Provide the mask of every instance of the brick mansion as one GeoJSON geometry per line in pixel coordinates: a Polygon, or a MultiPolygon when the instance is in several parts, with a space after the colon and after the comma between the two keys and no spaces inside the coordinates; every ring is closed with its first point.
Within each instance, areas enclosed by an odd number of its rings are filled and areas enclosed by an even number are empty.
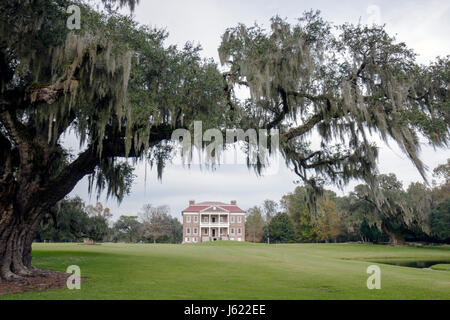
{"type": "Polygon", "coordinates": [[[228,204],[220,202],[204,202],[196,203],[192,199],[189,203],[189,207],[182,211],[183,223],[183,243],[192,243],[223,240],[245,241],[245,211],[238,207],[236,201],[232,201],[228,204]]]}

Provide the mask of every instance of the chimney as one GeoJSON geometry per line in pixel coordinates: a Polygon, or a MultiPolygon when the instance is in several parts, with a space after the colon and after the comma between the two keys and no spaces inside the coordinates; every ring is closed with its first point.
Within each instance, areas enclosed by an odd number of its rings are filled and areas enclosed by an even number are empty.
{"type": "Polygon", "coordinates": [[[230,204],[231,202],[231,205],[237,205],[237,201],[235,200],[231,200],[230,204]]]}
{"type": "Polygon", "coordinates": [[[195,205],[195,200],[189,200],[189,206],[195,205]]]}

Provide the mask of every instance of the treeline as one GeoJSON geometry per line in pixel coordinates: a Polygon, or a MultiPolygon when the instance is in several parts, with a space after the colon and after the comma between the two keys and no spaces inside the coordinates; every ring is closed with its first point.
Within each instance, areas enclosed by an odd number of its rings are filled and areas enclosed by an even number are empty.
{"type": "Polygon", "coordinates": [[[170,216],[169,212],[170,210],[168,206],[161,206],[155,207],[150,204],[145,204],[138,216],[121,216],[117,222],[113,225],[113,241],[118,241],[130,243],[182,243],[182,225],[177,218],[170,216]]]}
{"type": "Polygon", "coordinates": [[[87,205],[78,197],[64,199],[59,202],[45,217],[41,223],[35,237],[35,241],[42,242],[80,242],[84,239],[90,239],[96,242],[116,242],[139,243],[181,243],[182,239],[182,225],[177,219],[170,216],[168,206],[163,206],[155,207],[149,204],[145,205],[142,210],[137,216],[121,216],[116,222],[112,221],[112,215],[109,208],[104,208],[101,203],[97,203],[96,206],[87,205]]]}
{"type": "Polygon", "coordinates": [[[278,202],[267,200],[260,206],[255,206],[249,210],[246,220],[246,241],[259,242],[284,243],[297,242],[345,242],[354,241],[379,243],[386,242],[393,244],[418,241],[444,243],[450,243],[450,160],[434,170],[434,177],[439,179],[443,182],[437,184],[434,180],[432,187],[416,182],[410,184],[405,190],[395,174],[379,175],[376,180],[378,193],[373,193],[374,188],[370,188],[363,184],[356,186],[348,196],[338,197],[335,192],[327,190],[323,199],[317,201],[316,210],[312,210],[307,204],[307,190],[303,187],[298,187],[291,193],[286,195],[278,202]]]}

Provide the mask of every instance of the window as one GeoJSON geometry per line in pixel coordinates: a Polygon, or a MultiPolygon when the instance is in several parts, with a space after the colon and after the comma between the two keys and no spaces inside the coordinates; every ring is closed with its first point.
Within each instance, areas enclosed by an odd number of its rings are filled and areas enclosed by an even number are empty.
{"type": "Polygon", "coordinates": [[[223,233],[223,229],[220,229],[220,235],[224,234],[223,233]]]}
{"type": "Polygon", "coordinates": [[[186,230],[186,234],[190,234],[190,228],[187,228],[186,230]]]}
{"type": "Polygon", "coordinates": [[[195,236],[193,239],[193,242],[197,242],[197,238],[195,236]]]}
{"type": "Polygon", "coordinates": [[[198,232],[197,228],[194,228],[194,234],[197,234],[197,230],[198,232]]]}
{"type": "Polygon", "coordinates": [[[197,224],[198,220],[198,216],[194,216],[194,222],[196,222],[197,224]]]}
{"type": "Polygon", "coordinates": [[[204,234],[207,235],[208,235],[208,229],[205,228],[204,230],[204,234]]]}
{"type": "Polygon", "coordinates": [[[241,228],[238,228],[238,234],[241,234],[241,228]]]}
{"type": "Polygon", "coordinates": [[[231,229],[231,234],[234,234],[234,228],[231,229]]]}
{"type": "Polygon", "coordinates": [[[208,223],[208,217],[204,217],[204,222],[207,223],[208,223]]]}
{"type": "Polygon", "coordinates": [[[240,215],[238,218],[238,223],[241,223],[242,222],[242,218],[240,215]]]}
{"type": "Polygon", "coordinates": [[[231,223],[234,223],[235,221],[234,217],[235,218],[236,217],[232,216],[231,217],[231,223]]]}
{"type": "Polygon", "coordinates": [[[223,223],[223,217],[221,215],[220,217],[219,220],[220,218],[220,223],[223,223]]]}
{"type": "Polygon", "coordinates": [[[186,222],[189,223],[191,222],[191,217],[189,216],[186,217],[186,222]]]}
{"type": "Polygon", "coordinates": [[[191,241],[190,240],[189,237],[186,237],[185,240],[187,242],[191,241]]]}

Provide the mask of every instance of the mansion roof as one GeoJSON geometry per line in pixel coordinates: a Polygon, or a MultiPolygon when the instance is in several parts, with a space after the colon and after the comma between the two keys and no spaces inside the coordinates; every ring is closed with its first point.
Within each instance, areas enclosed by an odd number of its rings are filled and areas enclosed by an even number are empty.
{"type": "Polygon", "coordinates": [[[227,204],[222,202],[208,201],[207,202],[193,203],[190,204],[189,207],[183,210],[182,213],[189,212],[198,212],[202,211],[215,212],[220,212],[241,213],[245,213],[245,211],[240,208],[235,204],[227,204]]]}

